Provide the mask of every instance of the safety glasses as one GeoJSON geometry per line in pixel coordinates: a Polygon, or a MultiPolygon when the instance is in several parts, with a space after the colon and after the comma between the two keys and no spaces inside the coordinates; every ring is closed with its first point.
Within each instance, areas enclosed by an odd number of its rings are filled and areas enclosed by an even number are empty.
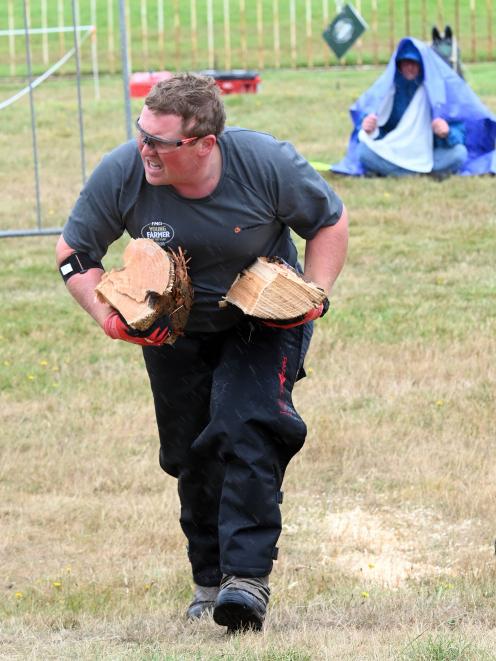
{"type": "Polygon", "coordinates": [[[138,135],[141,142],[160,154],[170,153],[181,147],[182,145],[190,143],[199,139],[198,137],[183,138],[175,140],[167,140],[150,134],[143,130],[139,123],[139,118],[135,121],[135,126],[138,131],[138,135]]]}

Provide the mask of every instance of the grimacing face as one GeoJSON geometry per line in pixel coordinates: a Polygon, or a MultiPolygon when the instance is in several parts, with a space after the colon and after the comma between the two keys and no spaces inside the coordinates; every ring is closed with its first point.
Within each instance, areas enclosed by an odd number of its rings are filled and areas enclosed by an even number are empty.
{"type": "MultiPolygon", "coordinates": [[[[182,146],[163,153],[155,149],[155,144],[149,144],[143,140],[138,131],[137,140],[138,147],[144,166],[146,179],[150,185],[177,185],[182,183],[190,177],[192,172],[196,167],[193,155],[197,142],[190,142],[182,146]]],[[[150,111],[145,104],[141,112],[139,122],[144,131],[165,140],[179,140],[184,137],[182,133],[182,120],[179,116],[161,114],[150,111]]]]}
{"type": "Polygon", "coordinates": [[[416,60],[406,59],[401,59],[398,64],[399,70],[403,77],[407,80],[413,80],[419,75],[420,71],[420,64],[416,60]]]}

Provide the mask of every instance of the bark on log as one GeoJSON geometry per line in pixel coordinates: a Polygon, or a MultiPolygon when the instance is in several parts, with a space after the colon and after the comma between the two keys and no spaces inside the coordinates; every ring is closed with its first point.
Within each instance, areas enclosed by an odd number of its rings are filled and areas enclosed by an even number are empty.
{"type": "Polygon", "coordinates": [[[248,315],[264,319],[284,320],[296,318],[319,306],[326,298],[325,292],[314,283],[306,282],[296,270],[277,257],[259,257],[252,265],[239,274],[227,293],[219,303],[219,307],[225,307],[228,303],[235,305],[248,315]]]}

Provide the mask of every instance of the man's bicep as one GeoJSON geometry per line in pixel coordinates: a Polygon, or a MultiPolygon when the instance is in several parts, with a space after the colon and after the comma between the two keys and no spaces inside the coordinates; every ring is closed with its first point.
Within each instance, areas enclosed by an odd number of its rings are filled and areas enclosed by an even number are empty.
{"type": "Polygon", "coordinates": [[[68,257],[75,252],[75,249],[68,244],[65,239],[61,234],[56,245],[56,251],[55,249],[56,256],[57,266],[68,257]]]}

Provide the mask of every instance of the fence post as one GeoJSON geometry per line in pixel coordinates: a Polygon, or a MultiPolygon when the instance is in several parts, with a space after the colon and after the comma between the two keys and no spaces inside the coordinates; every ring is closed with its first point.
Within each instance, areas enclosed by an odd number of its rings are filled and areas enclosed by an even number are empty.
{"type": "Polygon", "coordinates": [[[470,17],[471,39],[471,59],[474,63],[476,60],[476,13],[475,0],[470,0],[470,17]]]}
{"type": "Polygon", "coordinates": [[[488,60],[494,60],[493,53],[493,35],[492,12],[492,4],[491,0],[486,0],[487,18],[487,27],[488,31],[487,35],[488,43],[488,50],[487,54],[488,60]]]}
{"type": "Polygon", "coordinates": [[[246,9],[245,0],[239,0],[240,24],[241,53],[241,58],[242,68],[245,69],[247,68],[247,36],[246,13],[246,9]]]}
{"type": "Polygon", "coordinates": [[[305,12],[306,38],[307,64],[308,68],[313,66],[312,35],[312,11],[311,0],[306,0],[305,12]]]}
{"type": "Polygon", "coordinates": [[[107,52],[110,71],[112,74],[115,73],[115,49],[114,26],[113,0],[107,0],[107,52]]]}
{"type": "Polygon", "coordinates": [[[422,41],[426,41],[427,20],[426,5],[426,0],[422,0],[421,5],[421,29],[422,41]]]}
{"type": "Polygon", "coordinates": [[[459,0],[455,0],[455,34],[458,41],[460,44],[461,39],[460,26],[460,4],[459,0]]]}
{"type": "Polygon", "coordinates": [[[191,0],[190,3],[191,32],[191,39],[192,61],[192,68],[196,70],[198,58],[198,44],[197,23],[196,0],[191,0]]]}
{"type": "Polygon", "coordinates": [[[148,32],[147,7],[147,0],[141,0],[140,5],[140,17],[141,35],[142,45],[141,43],[142,50],[144,69],[149,70],[148,32]]]}
{"type": "Polygon", "coordinates": [[[394,25],[395,16],[394,7],[394,0],[390,0],[389,3],[389,48],[390,52],[393,52],[395,46],[394,25]]]}
{"type": "Polygon", "coordinates": [[[273,28],[274,50],[274,62],[276,69],[280,68],[280,34],[279,11],[279,0],[273,0],[273,28]]]}
{"type": "Polygon", "coordinates": [[[226,70],[231,70],[231,51],[230,28],[230,4],[229,0],[224,0],[223,5],[223,10],[224,16],[223,20],[224,26],[224,65],[226,70]]]}
{"type": "MultiPolygon", "coordinates": [[[[57,20],[59,28],[63,28],[65,24],[64,17],[64,5],[63,0],[57,0],[57,20]]],[[[61,30],[59,33],[59,55],[63,56],[65,52],[65,33],[61,30]]]]}
{"type": "Polygon", "coordinates": [[[31,121],[32,144],[34,164],[35,176],[36,211],[37,217],[37,229],[41,230],[41,211],[40,190],[39,177],[38,156],[36,126],[36,116],[33,91],[32,86],[32,70],[30,45],[29,26],[28,0],[24,0],[23,4],[24,16],[24,22],[26,50],[26,61],[28,77],[31,121]]]}
{"type": "MultiPolygon", "coordinates": [[[[323,28],[327,28],[329,22],[329,18],[328,1],[326,0],[322,0],[323,28]]],[[[330,51],[324,39],[322,39],[323,59],[323,65],[327,68],[329,65],[330,61],[329,57],[330,51]]]]}
{"type": "Polygon", "coordinates": [[[44,30],[42,37],[42,44],[43,64],[48,67],[49,59],[48,34],[47,30],[48,26],[47,15],[47,4],[46,0],[41,0],[41,25],[44,30]]]}
{"type": "Polygon", "coordinates": [[[164,36],[164,9],[163,0],[157,0],[157,29],[158,33],[159,53],[159,65],[160,69],[165,69],[165,54],[164,47],[165,43],[164,36]]]}
{"type": "Polygon", "coordinates": [[[90,37],[91,43],[91,50],[92,64],[94,88],[95,99],[100,100],[99,76],[98,65],[97,31],[96,26],[97,21],[96,6],[96,0],[91,0],[91,22],[93,29],[90,37]]]}
{"type": "Polygon", "coordinates": [[[9,31],[11,31],[11,34],[9,34],[9,48],[10,68],[10,72],[13,77],[16,71],[15,39],[15,35],[12,33],[15,28],[15,24],[12,0],[9,0],[8,5],[8,23],[9,31]]]}
{"type": "Polygon", "coordinates": [[[377,65],[379,61],[378,46],[378,28],[377,5],[377,0],[372,0],[372,18],[371,22],[373,43],[373,63],[377,65]]]}
{"type": "Polygon", "coordinates": [[[78,115],[80,139],[80,155],[83,184],[86,184],[86,170],[85,161],[84,138],[84,129],[82,109],[80,58],[79,37],[77,29],[76,29],[79,24],[78,19],[78,15],[76,7],[77,0],[72,0],[72,11],[74,35],[74,43],[76,67],[76,81],[78,105],[78,115]]]}
{"type": "Polygon", "coordinates": [[[296,67],[297,62],[296,41],[296,19],[295,0],[290,0],[290,35],[291,57],[291,63],[294,69],[296,67]]]}
{"type": "Polygon", "coordinates": [[[176,71],[181,71],[181,50],[180,46],[181,38],[180,40],[181,34],[180,14],[179,9],[179,0],[174,0],[174,17],[173,22],[174,30],[175,52],[175,65],[176,71]]]}
{"type": "Polygon", "coordinates": [[[124,101],[126,122],[126,131],[127,139],[130,140],[132,136],[131,111],[129,88],[129,66],[127,40],[127,26],[125,6],[125,0],[119,0],[119,16],[120,34],[121,56],[122,77],[124,89],[124,101]]]}
{"type": "Polygon", "coordinates": [[[407,36],[411,36],[410,12],[409,1],[409,0],[405,0],[405,33],[407,36]]]}
{"type": "MultiPolygon", "coordinates": [[[[359,38],[357,42],[357,63],[360,65],[364,64],[363,63],[363,39],[359,38]]],[[[361,0],[356,0],[356,8],[359,14],[362,15],[362,11],[361,0]]]]}
{"type": "Polygon", "coordinates": [[[213,69],[214,67],[214,44],[213,21],[213,13],[212,0],[207,0],[207,22],[208,44],[208,68],[213,69]]]}
{"type": "Polygon", "coordinates": [[[445,23],[444,14],[443,0],[437,0],[437,22],[440,27],[444,27],[445,23]]]}
{"type": "Polygon", "coordinates": [[[263,18],[263,8],[261,0],[257,0],[257,32],[258,54],[258,65],[259,69],[263,69],[264,65],[264,41],[263,18]]]}

